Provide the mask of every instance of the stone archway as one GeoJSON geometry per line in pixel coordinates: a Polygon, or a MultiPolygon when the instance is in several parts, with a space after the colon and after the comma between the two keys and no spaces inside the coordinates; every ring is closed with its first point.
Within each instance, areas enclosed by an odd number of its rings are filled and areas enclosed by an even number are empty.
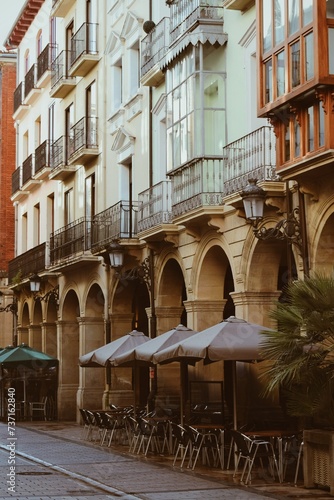
{"type": "Polygon", "coordinates": [[[80,312],[78,296],[74,290],[68,290],[64,297],[62,305],[62,319],[58,323],[58,344],[59,374],[58,403],[58,415],[60,420],[76,420],[77,412],[76,396],[79,384],[79,368],[78,364],[79,352],[79,324],[78,319],[80,316],[80,312]]]}
{"type": "Polygon", "coordinates": [[[30,320],[29,307],[27,302],[25,302],[22,309],[21,316],[19,320],[20,325],[18,329],[18,344],[24,343],[28,345],[29,345],[29,330],[30,320]]]}
{"type": "Polygon", "coordinates": [[[318,239],[314,254],[314,259],[315,263],[314,267],[316,272],[329,275],[333,274],[333,267],[334,245],[334,213],[331,213],[327,219],[324,223],[320,233],[318,236],[318,239]]]}

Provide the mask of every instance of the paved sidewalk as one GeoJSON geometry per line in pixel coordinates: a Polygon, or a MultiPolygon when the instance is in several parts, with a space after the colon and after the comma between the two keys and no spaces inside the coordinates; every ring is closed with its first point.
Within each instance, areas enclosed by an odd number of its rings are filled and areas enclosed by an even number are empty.
{"type": "Polygon", "coordinates": [[[130,500],[140,499],[145,500],[198,500],[203,498],[216,500],[264,500],[269,498],[284,499],[327,499],[334,498],[322,490],[309,490],[286,483],[282,484],[254,477],[251,488],[240,486],[237,480],[233,480],[231,472],[198,466],[194,472],[172,467],[172,460],[151,455],[147,458],[127,454],[127,446],[106,447],[82,440],[82,427],[71,423],[49,422],[23,422],[17,424],[15,431],[16,493],[8,491],[8,480],[10,451],[6,447],[9,441],[7,425],[0,424],[0,476],[1,499],[52,499],[59,500],[64,499],[118,498],[130,500]]]}

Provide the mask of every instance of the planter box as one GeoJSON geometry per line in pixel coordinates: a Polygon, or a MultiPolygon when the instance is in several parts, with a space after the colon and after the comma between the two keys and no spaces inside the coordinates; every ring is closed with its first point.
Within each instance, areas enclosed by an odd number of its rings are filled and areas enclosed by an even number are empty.
{"type": "Polygon", "coordinates": [[[307,488],[318,487],[329,488],[330,494],[334,496],[334,431],[316,430],[304,430],[304,456],[303,460],[304,478],[304,486],[307,488]]]}

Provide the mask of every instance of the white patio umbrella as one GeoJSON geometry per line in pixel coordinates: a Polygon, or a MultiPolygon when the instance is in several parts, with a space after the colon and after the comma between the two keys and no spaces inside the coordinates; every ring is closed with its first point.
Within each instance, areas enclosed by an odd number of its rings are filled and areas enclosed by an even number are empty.
{"type": "MultiPolygon", "coordinates": [[[[185,340],[171,346],[157,353],[153,357],[153,362],[162,364],[177,361],[185,361],[190,364],[194,364],[202,359],[205,363],[223,360],[236,361],[255,361],[261,359],[260,350],[262,339],[261,332],[266,331],[274,331],[263,326],[256,324],[231,316],[227,319],[196,334],[185,340]]],[[[233,382],[233,409],[234,427],[237,428],[236,395],[236,382],[235,378],[236,370],[236,366],[234,363],[233,382]]]]}
{"type": "MultiPolygon", "coordinates": [[[[111,364],[113,359],[117,356],[125,352],[131,352],[138,346],[150,340],[144,333],[134,330],[129,333],[103,346],[84,355],[79,358],[79,365],[83,367],[106,367],[109,363],[111,364]]],[[[136,415],[136,378],[134,375],[134,411],[136,415]]]]}
{"type": "Polygon", "coordinates": [[[79,357],[79,365],[83,367],[105,367],[110,362],[111,364],[115,357],[126,352],[131,352],[138,346],[150,340],[144,333],[134,330],[129,333],[113,341],[79,357]]]}
{"type": "Polygon", "coordinates": [[[181,341],[199,332],[197,332],[181,324],[178,325],[178,326],[162,334],[161,334],[145,343],[127,351],[114,356],[111,362],[112,366],[131,366],[135,363],[147,365],[148,364],[153,364],[153,356],[162,350],[172,346],[181,341]]]}

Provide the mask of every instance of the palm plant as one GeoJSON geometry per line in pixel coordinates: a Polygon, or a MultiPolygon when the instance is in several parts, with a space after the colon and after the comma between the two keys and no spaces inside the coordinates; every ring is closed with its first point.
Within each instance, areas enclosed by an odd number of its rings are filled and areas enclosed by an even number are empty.
{"type": "Polygon", "coordinates": [[[269,380],[266,389],[266,394],[279,389],[286,399],[286,410],[289,415],[306,419],[308,425],[334,428],[334,276],[316,274],[303,280],[291,282],[286,289],[287,302],[278,303],[276,308],[271,312],[271,317],[277,322],[278,330],[274,332],[263,332],[262,352],[264,358],[271,361],[264,369],[263,375],[269,380]]]}

